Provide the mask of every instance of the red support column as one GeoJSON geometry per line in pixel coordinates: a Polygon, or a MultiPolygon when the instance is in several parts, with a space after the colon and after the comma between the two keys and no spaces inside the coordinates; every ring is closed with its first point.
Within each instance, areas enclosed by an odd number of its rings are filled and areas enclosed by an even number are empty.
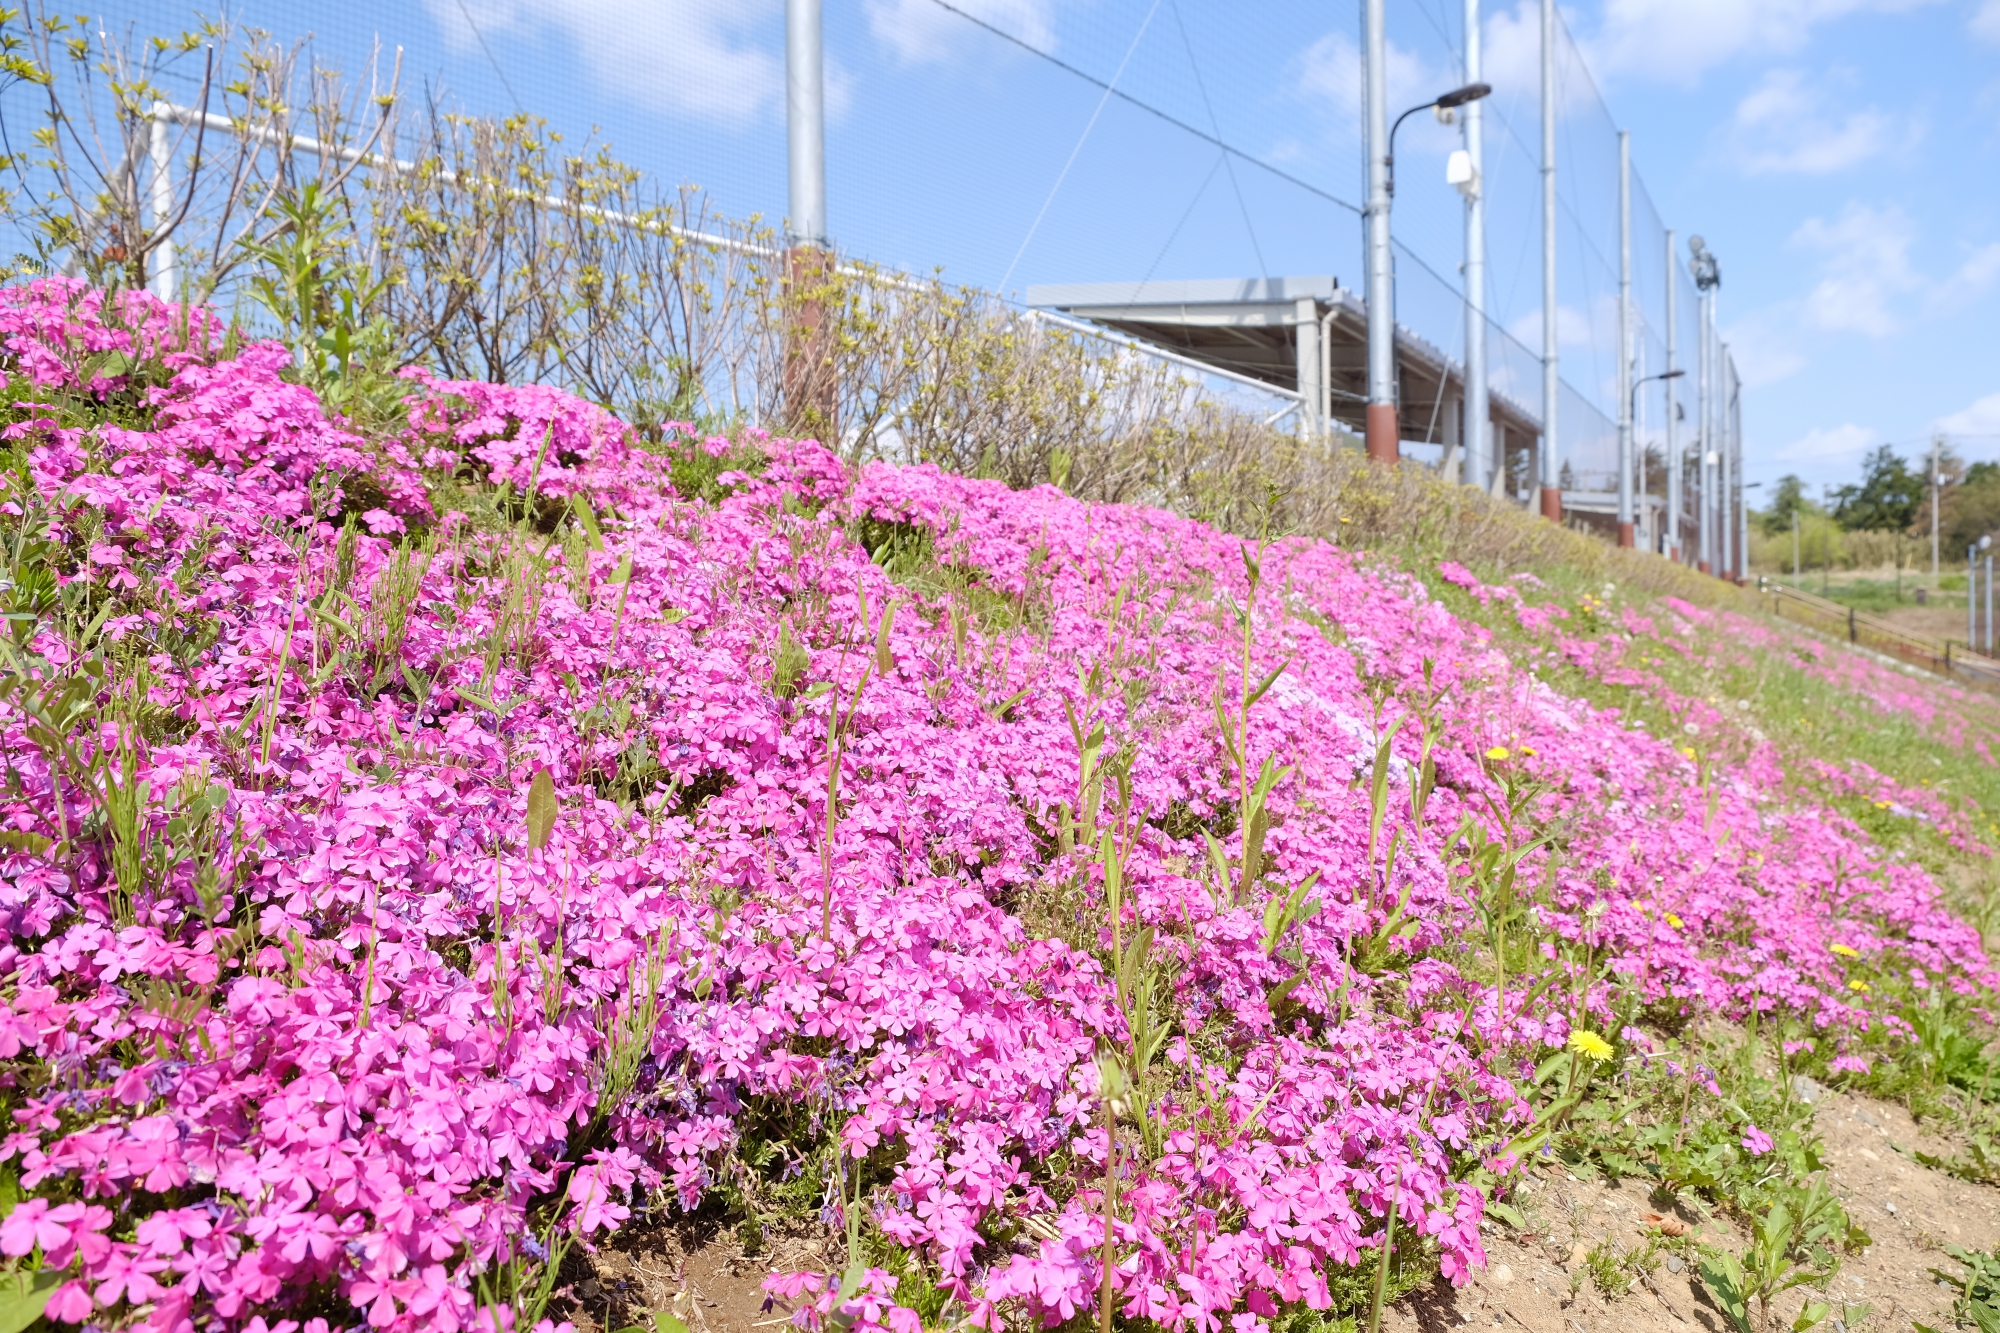
{"type": "Polygon", "coordinates": [[[1542,516],[1549,521],[1559,524],[1563,522],[1563,512],[1560,488],[1544,486],[1540,488],[1540,504],[1542,516]]]}
{"type": "Polygon", "coordinates": [[[1400,427],[1398,409],[1394,404],[1370,403],[1366,407],[1365,426],[1365,438],[1366,454],[1372,462],[1389,465],[1398,464],[1400,457],[1400,427]]]}

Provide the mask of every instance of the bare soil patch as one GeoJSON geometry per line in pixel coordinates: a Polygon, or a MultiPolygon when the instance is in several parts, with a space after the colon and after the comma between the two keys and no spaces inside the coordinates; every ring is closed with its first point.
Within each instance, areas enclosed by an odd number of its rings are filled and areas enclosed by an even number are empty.
{"type": "MultiPolygon", "coordinates": [[[[1525,1233],[1492,1223],[1488,1232],[1489,1266],[1462,1290],[1440,1280],[1383,1312],[1388,1333],[1434,1333],[1470,1327],[1504,1327],[1533,1333],[1696,1333],[1727,1333],[1726,1322],[1696,1278],[1692,1258],[1669,1254],[1622,1295],[1606,1295],[1590,1280],[1583,1255],[1609,1238],[1628,1253],[1644,1250],[1649,1232],[1680,1232],[1736,1252],[1745,1240],[1740,1228],[1685,1199],[1669,1199],[1637,1181],[1580,1180],[1559,1166],[1541,1168],[1514,1200],[1530,1223],[1525,1233]]],[[[1859,1096],[1826,1092],[1814,1107],[1833,1187],[1875,1243],[1847,1260],[1825,1297],[1835,1306],[1828,1331],[1849,1307],[1870,1306],[1844,1333],[1906,1329],[1912,1321],[1948,1329],[1952,1296],[1929,1271],[1954,1268],[1942,1248],[1988,1249],[2000,1244],[2000,1189],[1964,1181],[1918,1164],[1914,1151],[1949,1154],[1950,1147],[1917,1125],[1903,1108],[1859,1096]]],[[[788,1322],[782,1308],[768,1307],[760,1284],[771,1272],[829,1268],[836,1260],[819,1235],[768,1236],[757,1254],[746,1254],[736,1232],[718,1219],[698,1217],[667,1224],[631,1227],[614,1244],[566,1265],[567,1316],[585,1333],[639,1325],[650,1330],[654,1311],[678,1313],[694,1333],[740,1333],[779,1329],[788,1322]]],[[[1774,1322],[1788,1328],[1809,1294],[1801,1288],[1774,1302],[1774,1322]]]]}

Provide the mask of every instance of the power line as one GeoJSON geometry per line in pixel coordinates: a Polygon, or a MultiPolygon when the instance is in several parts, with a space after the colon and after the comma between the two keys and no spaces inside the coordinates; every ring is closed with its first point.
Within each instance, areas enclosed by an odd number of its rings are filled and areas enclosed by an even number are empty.
{"type": "Polygon", "coordinates": [[[517,113],[525,115],[525,109],[521,101],[513,90],[485,38],[473,18],[465,0],[458,0],[458,7],[467,24],[492,67],[502,86],[515,106],[517,113]]]}
{"type": "Polygon", "coordinates": [[[1116,88],[1111,84],[1010,33],[946,0],[931,0],[939,7],[1023,50],[1101,89],[1106,93],[1280,179],[1359,216],[1364,212],[1361,208],[1225,141],[1215,134],[1204,131],[1166,111],[1116,88]]]}

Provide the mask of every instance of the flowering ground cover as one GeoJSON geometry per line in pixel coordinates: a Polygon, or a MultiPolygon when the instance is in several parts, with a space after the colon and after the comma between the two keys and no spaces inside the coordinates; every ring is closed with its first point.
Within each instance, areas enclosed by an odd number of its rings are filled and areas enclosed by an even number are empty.
{"type": "Polygon", "coordinates": [[[1689,1189],[1810,1174],[1784,1102],[1744,1097],[1681,1042],[1704,1019],[1747,1023],[1799,1068],[1851,1079],[1926,1043],[1925,1016],[1988,1005],[1996,975],[1930,869],[1828,794],[1834,786],[1972,856],[1986,827],[1966,801],[1829,759],[1810,771],[1717,701],[1648,674],[1643,654],[1709,655],[1730,638],[1701,608],[1618,606],[1451,566],[1411,570],[1302,537],[1250,541],[1176,516],[911,468],[849,468],[817,443],[671,427],[650,437],[557,390],[407,377],[406,421],[386,431],[330,419],[278,344],[239,344],[206,314],[49,280],[0,295],[7,415],[0,865],[0,1080],[7,1301],[40,1302],[56,1323],[183,1329],[554,1327],[568,1249],[599,1244],[640,1211],[723,1210],[747,1225],[803,1208],[844,1242],[845,1266],[775,1277],[770,1290],[807,1327],[1044,1326],[1099,1316],[1206,1333],[1316,1327],[1434,1274],[1464,1282],[1524,1156],[1636,1151],[1605,1137],[1603,1089],[1640,1087],[1674,1132],[1633,1166],[1689,1189]],[[1641,689],[1677,726],[1641,726],[1590,692],[1641,689]]]}

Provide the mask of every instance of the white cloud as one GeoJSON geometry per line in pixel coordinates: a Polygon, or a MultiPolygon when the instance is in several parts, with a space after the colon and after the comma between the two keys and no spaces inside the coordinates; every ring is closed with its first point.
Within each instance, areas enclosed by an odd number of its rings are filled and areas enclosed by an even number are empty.
{"type": "Polygon", "coordinates": [[[1801,71],[1773,68],[1739,104],[1733,118],[1735,154],[1743,171],[1752,175],[1772,173],[1826,174],[1843,170],[1886,150],[1898,136],[1896,121],[1873,106],[1839,116],[1830,112],[1820,89],[1808,86],[1801,71]]]}
{"type": "MultiPolygon", "coordinates": [[[[1802,47],[1816,26],[1857,12],[1899,13],[1936,0],[1608,0],[1596,32],[1580,36],[1592,69],[1605,74],[1629,74],[1669,81],[1692,81],[1706,70],[1744,53],[1786,53],[1802,47]]],[[[2000,0],[1987,0],[1989,9],[2000,0]]]]}
{"type": "MultiPolygon", "coordinates": [[[[479,38],[491,45],[504,36],[531,43],[566,37],[597,79],[643,104],[730,125],[751,124],[783,108],[782,7],[774,0],[679,0],[671,5],[642,0],[569,0],[558,6],[520,0],[422,0],[453,51],[484,61],[479,38]]],[[[829,109],[838,110],[840,82],[829,70],[829,109]]],[[[506,51],[494,45],[504,70],[506,51]]]]}
{"type": "Polygon", "coordinates": [[[1982,397],[1961,411],[1939,418],[1935,423],[1935,429],[1949,434],[1964,435],[2000,436],[2000,391],[1982,397]]]}
{"type": "Polygon", "coordinates": [[[1790,376],[1807,366],[1807,359],[1796,347],[1797,336],[1782,310],[1765,310],[1751,313],[1722,330],[1722,339],[1728,346],[1744,386],[1753,389],[1765,387],[1790,376]]]}
{"type": "Polygon", "coordinates": [[[1952,308],[1957,308],[1985,294],[2000,278],[2000,241],[1976,249],[1960,267],[1940,291],[1941,303],[1952,308]]]}
{"type": "MultiPolygon", "coordinates": [[[[866,6],[871,32],[903,62],[912,64],[942,61],[950,57],[957,42],[969,35],[982,36],[963,18],[927,0],[868,0],[866,6]]],[[[1045,51],[1055,47],[1051,0],[955,0],[956,5],[967,13],[1045,51]]]]}
{"type": "Polygon", "coordinates": [[[1822,252],[1822,277],[1805,299],[1803,313],[1807,323],[1824,331],[1860,333],[1877,338],[1899,331],[1904,321],[1893,307],[1904,297],[1922,290],[1927,284],[1910,264],[1909,253],[1916,236],[1912,222],[1898,206],[1879,209],[1851,201],[1832,222],[1816,217],[1807,220],[1791,237],[1792,244],[1822,252]]]}
{"type": "MultiPolygon", "coordinates": [[[[1558,352],[1565,348],[1590,348],[1602,345],[1601,330],[1616,329],[1616,297],[1604,296],[1597,301],[1597,318],[1594,324],[1590,310],[1578,306],[1558,304],[1556,314],[1558,352]]],[[[1525,347],[1540,349],[1542,345],[1542,308],[1538,306],[1518,316],[1507,325],[1507,331],[1525,347]]]]}
{"type": "Polygon", "coordinates": [[[1830,429],[1814,428],[1802,437],[1777,452],[1776,461],[1788,463],[1842,463],[1859,457],[1879,441],[1879,432],[1850,422],[1830,429]]]}
{"type": "MultiPolygon", "coordinates": [[[[1337,31],[1322,37],[1291,60],[1284,80],[1294,95],[1319,108],[1331,121],[1336,134],[1346,141],[1359,141],[1362,129],[1364,73],[1362,55],[1356,41],[1347,33],[1337,31]]],[[[1386,44],[1387,98],[1391,118],[1411,106],[1425,101],[1458,84],[1458,71],[1432,67],[1419,56],[1391,42],[1386,44]]],[[[1398,137],[1399,153],[1414,141],[1444,152],[1459,145],[1459,131],[1445,127],[1428,114],[1412,117],[1398,137]]]]}
{"type": "Polygon", "coordinates": [[[1996,44],[2000,44],[2000,0],[1985,0],[1971,21],[1970,28],[1974,35],[1996,44]]]}

